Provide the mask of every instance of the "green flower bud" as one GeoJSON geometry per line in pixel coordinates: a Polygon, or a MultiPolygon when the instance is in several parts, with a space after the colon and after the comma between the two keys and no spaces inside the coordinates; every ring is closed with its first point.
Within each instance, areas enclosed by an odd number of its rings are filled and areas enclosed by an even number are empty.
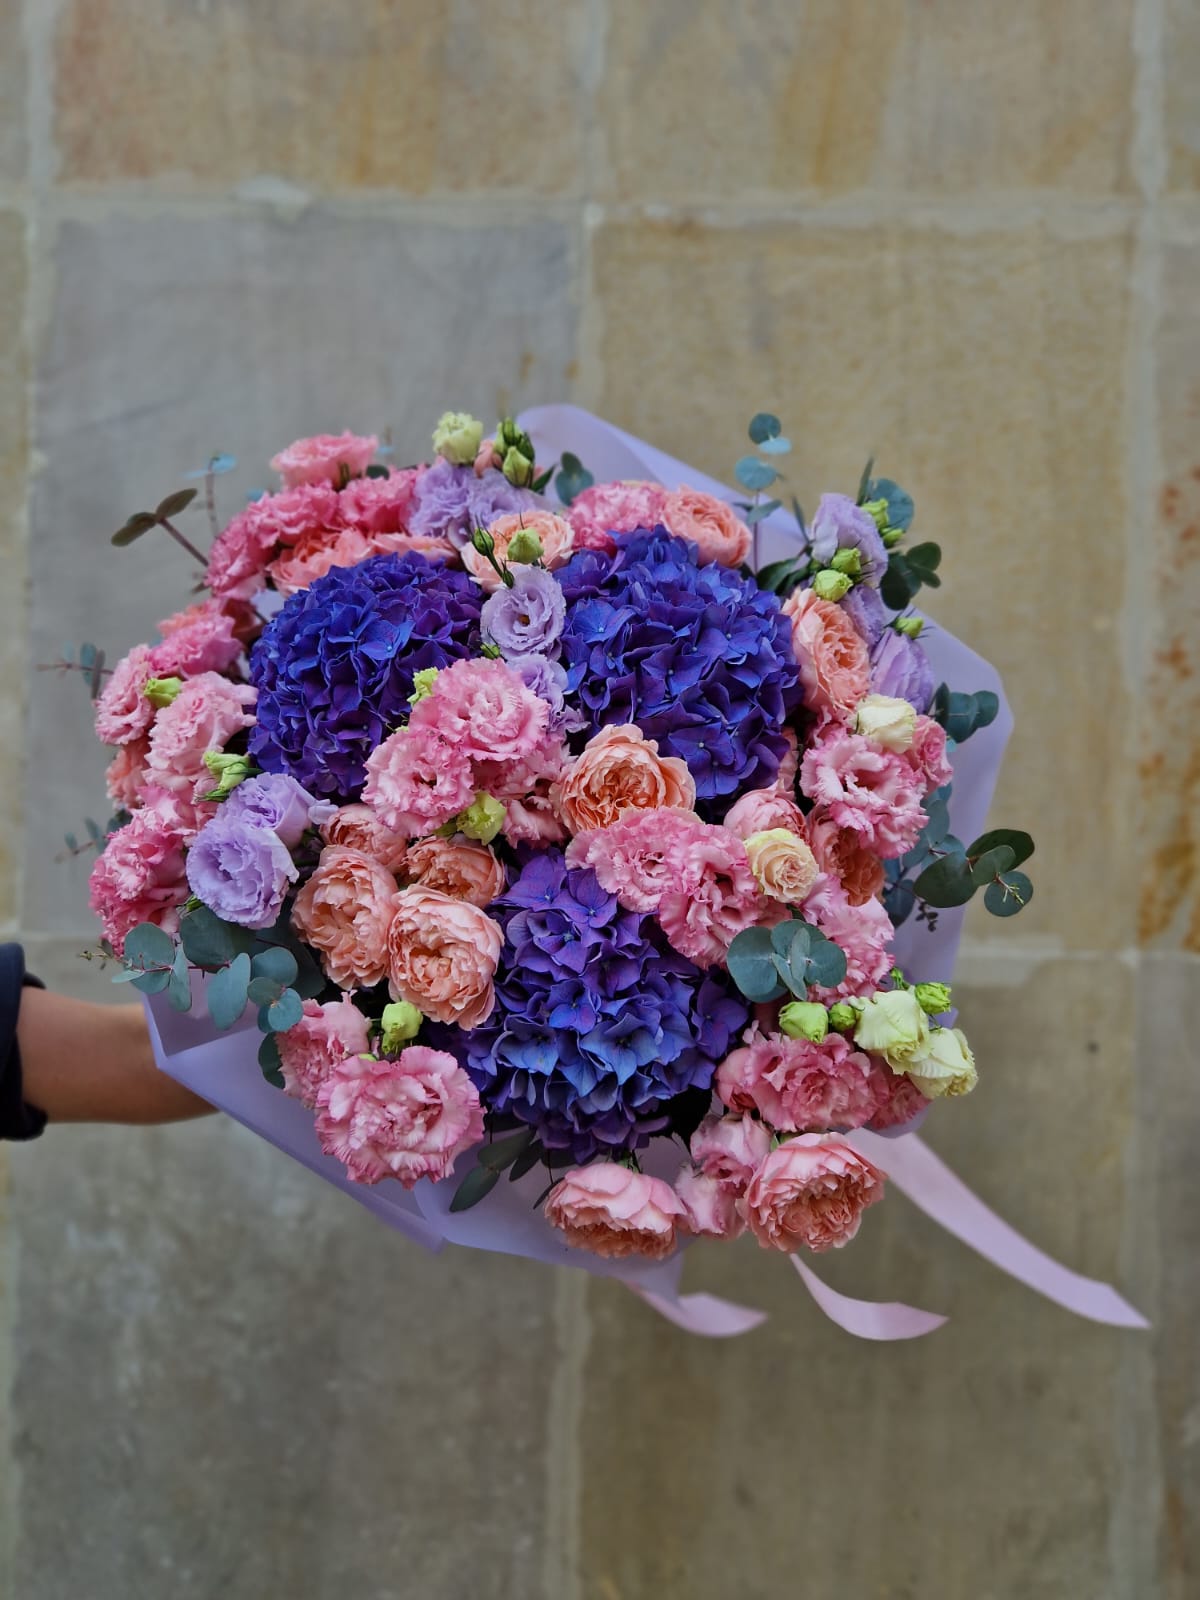
{"type": "Polygon", "coordinates": [[[468,413],[446,412],[440,418],[433,434],[433,447],[435,452],[451,463],[457,465],[468,465],[473,463],[481,445],[483,434],[483,424],[468,413]]]}
{"type": "Polygon", "coordinates": [[[431,667],[418,670],[413,676],[414,688],[413,692],[409,697],[409,704],[414,706],[432,695],[435,683],[439,673],[439,669],[431,667]]]}
{"type": "Polygon", "coordinates": [[[894,547],[900,543],[904,535],[904,530],[899,528],[887,527],[881,531],[881,539],[885,547],[889,549],[894,547]]]}
{"type": "Polygon", "coordinates": [[[514,446],[505,451],[502,470],[506,479],[516,487],[525,487],[533,480],[533,459],[531,454],[526,454],[519,448],[514,446]]]}
{"type": "Polygon", "coordinates": [[[203,763],[217,781],[215,787],[204,798],[210,800],[222,800],[256,770],[247,756],[220,752],[212,749],[204,754],[203,763]]]}
{"type": "Polygon", "coordinates": [[[504,823],[506,812],[505,804],[484,792],[478,792],[473,803],[455,819],[455,828],[467,837],[486,844],[496,837],[504,823]]]}
{"type": "Polygon", "coordinates": [[[423,1019],[422,1013],[411,1003],[402,1001],[387,1005],[381,1015],[381,1048],[386,1055],[395,1054],[417,1035],[423,1019]]]}
{"type": "Polygon", "coordinates": [[[862,562],[860,550],[853,547],[847,547],[836,551],[830,562],[830,566],[834,571],[846,574],[854,579],[862,575],[862,562]]]}
{"type": "Polygon", "coordinates": [[[843,598],[853,585],[852,579],[843,573],[830,569],[824,569],[817,572],[813,580],[813,591],[820,600],[836,602],[843,598]]]}
{"type": "Polygon", "coordinates": [[[143,690],[145,697],[158,708],[169,706],[179,694],[183,686],[183,680],[178,676],[162,677],[152,677],[146,683],[143,690]]]}
{"type": "Polygon", "coordinates": [[[534,455],[533,446],[529,436],[512,417],[507,417],[501,421],[498,427],[495,441],[497,450],[502,455],[512,448],[516,448],[532,462],[534,455]]]}
{"type": "Polygon", "coordinates": [[[888,524],[888,501],[881,498],[862,503],[861,509],[872,517],[878,531],[882,534],[888,524]]]}
{"type": "Polygon", "coordinates": [[[480,651],[482,656],[488,659],[499,659],[502,655],[501,649],[493,643],[485,640],[481,644],[480,651]]]}
{"type": "Polygon", "coordinates": [[[813,1042],[820,1042],[825,1038],[829,1030],[830,1015],[825,1006],[815,1002],[791,1002],[782,1008],[779,1015],[779,1025],[783,1033],[793,1039],[803,1038],[813,1042]]]}
{"type": "Polygon", "coordinates": [[[949,1009],[951,1002],[951,988],[941,982],[924,982],[916,985],[914,990],[917,1000],[923,1011],[932,1016],[940,1015],[949,1009]]]}
{"type": "Polygon", "coordinates": [[[853,1003],[846,1001],[838,1001],[828,1010],[828,1019],[830,1027],[839,1032],[847,1032],[858,1024],[858,1012],[853,1003]]]}
{"type": "Polygon", "coordinates": [[[539,561],[543,554],[543,546],[539,536],[533,529],[519,528],[510,540],[506,552],[506,558],[509,563],[529,564],[539,561]]]}
{"type": "Polygon", "coordinates": [[[896,631],[914,640],[918,638],[924,626],[924,619],[914,615],[909,616],[900,616],[894,619],[893,626],[896,631]]]}
{"type": "Polygon", "coordinates": [[[493,557],[495,548],[494,539],[485,528],[477,526],[472,531],[471,539],[474,547],[485,557],[493,557]]]}

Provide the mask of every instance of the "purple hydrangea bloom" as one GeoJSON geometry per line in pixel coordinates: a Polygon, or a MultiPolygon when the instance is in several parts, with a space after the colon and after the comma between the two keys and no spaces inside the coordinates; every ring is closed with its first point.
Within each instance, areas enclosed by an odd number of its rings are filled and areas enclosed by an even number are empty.
{"type": "Polygon", "coordinates": [[[856,584],[846,595],[840,603],[869,648],[873,648],[879,641],[890,618],[890,614],[877,590],[865,584],[856,584]]]}
{"type": "Polygon", "coordinates": [[[287,847],[273,830],[249,818],[230,815],[225,807],[198,832],[186,855],[186,873],[192,891],[219,919],[253,929],[269,927],[277,920],[290,884],[299,876],[287,847]]]}
{"type": "Polygon", "coordinates": [[[535,853],[508,891],[488,909],[502,921],[507,936],[497,977],[495,1010],[485,1024],[445,1042],[461,1056],[486,1108],[499,1119],[532,1125],[547,1150],[566,1152],[577,1162],[639,1148],[669,1125],[672,1098],[690,1089],[709,1090],[716,1067],[747,1020],[747,1007],[723,976],[703,972],[668,946],[654,917],[624,910],[588,869],[567,869],[560,850],[535,853]]]}
{"type": "Polygon", "coordinates": [[[514,581],[511,586],[502,584],[483,604],[481,619],[484,632],[508,660],[527,654],[547,654],[557,646],[566,617],[566,602],[560,585],[548,570],[529,564],[513,564],[508,567],[514,581]]]}
{"type": "Polygon", "coordinates": [[[448,538],[459,549],[469,542],[475,526],[486,526],[503,514],[531,509],[542,503],[531,491],[512,486],[499,470],[492,468],[477,477],[472,466],[457,466],[441,457],[416,479],[413,495],[413,507],[408,520],[409,531],[417,535],[448,538]]]}
{"type": "Polygon", "coordinates": [[[465,574],[413,555],[378,555],[349,568],[336,568],[293,596],[267,625],[250,656],[250,678],[259,691],[249,753],[269,772],[288,772],[312,794],[343,800],[356,799],[365,781],[364,762],[371,751],[408,718],[416,671],[431,667],[441,668],[478,654],[481,595],[477,584],[465,574]]]}
{"type": "Polygon", "coordinates": [[[273,830],[287,848],[295,848],[308,827],[320,827],[332,817],[338,808],[334,803],[317,799],[288,774],[267,773],[246,780],[235,788],[223,804],[222,813],[226,818],[233,817],[273,830]]]}
{"type": "Polygon", "coordinates": [[[861,580],[869,586],[876,587],[880,583],[888,563],[887,552],[873,518],[849,497],[841,494],[825,494],[821,498],[810,528],[811,554],[823,567],[827,567],[838,550],[853,548],[859,551],[862,565],[861,580]]]}
{"type": "Polygon", "coordinates": [[[587,721],[566,701],[567,675],[561,663],[538,653],[514,657],[510,664],[530,689],[549,704],[551,712],[551,729],[558,734],[583,730],[587,721]]]}
{"type": "Polygon", "coordinates": [[[872,692],[909,701],[920,715],[927,712],[936,687],[933,669],[925,650],[917,641],[887,627],[870,654],[872,692]]]}
{"type": "Polygon", "coordinates": [[[703,811],[722,813],[736,794],[773,783],[787,744],[780,729],[801,699],[790,625],[776,598],[736,571],[715,564],[697,565],[696,547],[659,529],[618,538],[615,557],[588,550],[576,553],[558,575],[569,605],[561,646],[570,691],[575,694],[592,732],[608,724],[633,723],[667,755],[681,757],[689,766],[703,811]]]}

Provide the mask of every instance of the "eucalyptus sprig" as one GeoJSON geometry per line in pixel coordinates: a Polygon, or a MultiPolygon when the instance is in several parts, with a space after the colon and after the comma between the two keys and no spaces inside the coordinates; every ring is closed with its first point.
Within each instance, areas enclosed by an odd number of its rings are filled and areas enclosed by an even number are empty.
{"type": "Polygon", "coordinates": [[[197,489],[190,488],[177,491],[163,498],[152,512],[142,511],[133,513],[122,527],[111,536],[111,543],[119,548],[127,546],[155,527],[162,527],[188,553],[203,566],[207,559],[170,520],[187,508],[197,496],[197,489]]]}

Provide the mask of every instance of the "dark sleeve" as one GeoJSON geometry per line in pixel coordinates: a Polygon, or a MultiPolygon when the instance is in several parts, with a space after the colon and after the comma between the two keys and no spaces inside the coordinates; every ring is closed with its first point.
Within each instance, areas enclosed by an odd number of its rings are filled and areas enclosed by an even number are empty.
{"type": "Polygon", "coordinates": [[[44,1113],[23,1101],[21,1064],[17,1038],[17,1023],[22,991],[25,986],[43,987],[39,981],[25,972],[23,949],[18,944],[0,944],[0,1139],[27,1140],[39,1136],[47,1120],[44,1113]]]}

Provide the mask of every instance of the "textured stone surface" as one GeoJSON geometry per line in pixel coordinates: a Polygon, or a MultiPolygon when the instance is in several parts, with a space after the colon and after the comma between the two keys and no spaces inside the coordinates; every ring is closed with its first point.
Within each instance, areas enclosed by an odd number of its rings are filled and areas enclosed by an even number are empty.
{"type": "Polygon", "coordinates": [[[1195,191],[1200,185],[1200,103],[1196,91],[1197,73],[1200,68],[1200,9],[1193,0],[1166,0],[1165,107],[1169,185],[1181,191],[1195,191]]]}
{"type": "Polygon", "coordinates": [[[0,9],[0,180],[19,181],[24,175],[27,143],[25,122],[27,73],[22,28],[22,7],[13,0],[8,0],[0,9]]]}
{"type": "MultiPolygon", "coordinates": [[[[767,1256],[751,1243],[695,1251],[688,1282],[771,1311],[769,1324],[740,1341],[685,1341],[612,1285],[590,1286],[592,1329],[582,1411],[581,1488],[583,1593],[591,1600],[685,1593],[699,1600],[763,1600],[781,1593],[917,1596],[968,1595],[989,1599],[1156,1593],[1145,1552],[1107,1533],[1122,1495],[1145,1508],[1154,1486],[1126,1481],[1125,1455],[1113,1436],[1125,1389],[1148,1382],[1149,1345],[1128,1349],[1129,1335],[1079,1322],[1000,1275],[893,1194],[868,1216],[852,1249],[811,1263],[836,1289],[883,1301],[894,1298],[950,1314],[950,1324],[924,1341],[880,1346],[851,1340],[820,1317],[784,1257],[767,1256]],[[636,1428],[627,1405],[640,1395],[636,1428]]],[[[928,1128],[929,1142],[1030,1237],[1085,1272],[1107,1276],[1120,1271],[1118,1248],[1125,1197],[1122,1162],[1132,1120],[1130,978],[1120,970],[1083,962],[1049,964],[1018,989],[964,989],[959,996],[980,1056],[984,1080],[974,1100],[940,1108],[928,1128]],[[1022,1017],[1022,1040],[1013,1037],[1012,1016],[1022,1017]]],[[[1149,1409],[1140,1410],[1134,1428],[1151,1429],[1149,1409]]]]}
{"type": "Polygon", "coordinates": [[[67,0],[56,34],[56,129],[65,180],[153,179],[171,185],[234,184],[267,175],[315,189],[385,188],[411,194],[505,190],[542,193],[578,188],[585,123],[576,110],[586,58],[584,1],[505,0],[503,7],[483,8],[474,0],[454,0],[435,6],[379,0],[347,10],[316,0],[281,5],[225,0],[185,8],[160,0],[67,0]]]}
{"type": "MultiPolygon", "coordinates": [[[[41,478],[33,509],[34,650],[45,660],[69,640],[93,639],[116,658],[185,600],[191,575],[187,557],[168,539],[148,536],[132,551],[111,550],[107,537],[131,512],[169,490],[215,450],[235,450],[243,464],[220,482],[221,503],[230,515],[246,490],[268,482],[267,459],[290,438],[327,429],[392,430],[399,460],[419,459],[439,410],[449,402],[488,414],[541,397],[565,398],[573,349],[566,236],[556,223],[467,228],[344,217],[317,210],[296,218],[110,220],[98,226],[66,223],[59,234],[57,289],[42,371],[39,445],[55,466],[41,478]]],[[[90,803],[98,816],[104,807],[101,753],[89,731],[92,714],[82,685],[42,673],[33,681],[30,790],[38,796],[27,847],[43,868],[31,876],[25,922],[39,931],[66,932],[86,926],[86,858],[51,869],[50,858],[90,803]]],[[[204,512],[192,508],[185,526],[206,547],[204,512]]]]}
{"type": "Polygon", "coordinates": [[[734,6],[727,0],[611,0],[607,63],[599,95],[612,192],[621,199],[739,199],[746,195],[903,188],[952,192],[1025,186],[1108,192],[1127,188],[1132,75],[1130,0],[1062,0],[1056,4],[996,6],[987,0],[900,0],[883,6],[864,0],[761,0],[734,6]]]}
{"type": "Polygon", "coordinates": [[[0,750],[11,753],[0,763],[0,931],[14,928],[18,914],[16,893],[22,808],[20,761],[13,758],[23,745],[24,730],[26,597],[24,531],[27,451],[26,386],[28,363],[24,326],[26,264],[24,223],[19,215],[0,211],[0,573],[0,679],[6,687],[0,698],[0,750]]]}
{"type": "Polygon", "coordinates": [[[595,239],[594,263],[603,377],[595,392],[599,409],[618,423],[728,477],[749,417],[764,406],[780,412],[797,443],[792,470],[802,502],[811,507],[824,489],[852,489],[868,454],[915,493],[919,533],[942,542],[944,587],[929,602],[930,612],[1001,669],[1018,723],[995,804],[996,820],[1032,827],[1041,848],[1036,901],[1022,917],[1022,932],[1051,936],[1079,948],[1115,948],[1128,941],[1130,764],[1117,633],[1125,549],[1121,444],[1127,244],[1123,237],[1065,241],[1040,231],[958,236],[931,231],[773,227],[710,230],[688,225],[632,224],[604,228],[595,239]],[[681,399],[676,376],[680,370],[721,374],[681,399]]]}
{"type": "Polygon", "coordinates": [[[1141,937],[1150,942],[1200,952],[1200,553],[1200,315],[1194,286],[1200,274],[1200,245],[1169,246],[1165,256],[1163,313],[1159,330],[1158,401],[1163,479],[1153,519],[1154,561],[1152,573],[1154,620],[1142,643],[1148,657],[1145,701],[1156,709],[1143,722],[1141,776],[1144,824],[1139,838],[1144,855],[1141,882],[1141,937]]]}

